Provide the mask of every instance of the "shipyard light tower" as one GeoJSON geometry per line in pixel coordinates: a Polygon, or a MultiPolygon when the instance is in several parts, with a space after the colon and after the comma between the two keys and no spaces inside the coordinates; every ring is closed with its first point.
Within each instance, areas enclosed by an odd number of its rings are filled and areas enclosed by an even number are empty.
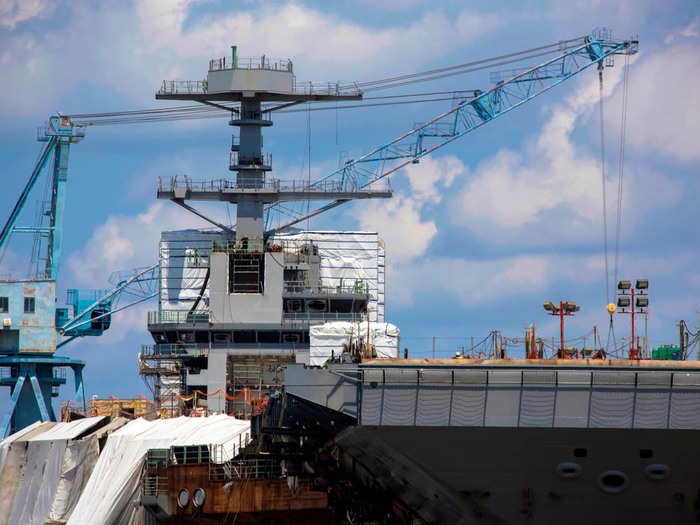
{"type": "Polygon", "coordinates": [[[231,111],[230,125],[240,129],[239,137],[233,136],[229,169],[237,173],[235,181],[224,179],[200,181],[174,177],[167,183],[159,182],[158,198],[171,200],[233,235],[232,229],[207,217],[184,202],[185,200],[220,201],[237,204],[237,219],[235,232],[237,252],[243,257],[261,257],[266,237],[264,229],[264,211],[267,204],[287,201],[334,200],[346,201],[361,198],[390,198],[391,191],[387,184],[382,187],[363,187],[355,180],[330,181],[326,184],[280,180],[266,176],[272,169],[271,156],[262,151],[262,128],[272,126],[271,116],[274,111],[307,102],[362,100],[362,92],[356,87],[327,82],[297,82],[291,60],[272,60],[264,56],[253,58],[237,58],[236,46],[232,46],[232,56],[210,60],[206,81],[163,81],[155,99],[189,100],[231,111]],[[229,107],[223,103],[235,103],[229,107]]]}

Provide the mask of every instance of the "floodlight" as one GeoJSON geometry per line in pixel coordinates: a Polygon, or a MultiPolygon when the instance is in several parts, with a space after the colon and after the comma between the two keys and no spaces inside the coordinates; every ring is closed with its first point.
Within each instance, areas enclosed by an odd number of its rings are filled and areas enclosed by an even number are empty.
{"type": "Polygon", "coordinates": [[[631,281],[627,280],[620,280],[618,284],[618,289],[623,290],[630,289],[631,287],[631,281]]]}
{"type": "Polygon", "coordinates": [[[566,312],[570,313],[575,312],[580,310],[580,307],[573,302],[569,302],[567,301],[564,305],[566,312]]]}
{"type": "Polygon", "coordinates": [[[637,297],[636,300],[636,307],[641,308],[643,308],[648,307],[649,301],[648,297],[637,297]]]}
{"type": "Polygon", "coordinates": [[[623,308],[629,307],[631,303],[631,301],[630,297],[618,297],[618,299],[617,306],[623,308]]]}
{"type": "Polygon", "coordinates": [[[648,289],[649,283],[648,279],[638,279],[635,284],[635,288],[639,290],[641,290],[648,289]]]}
{"type": "Polygon", "coordinates": [[[551,312],[554,312],[558,310],[558,307],[551,302],[545,302],[543,305],[544,309],[551,312]]]}

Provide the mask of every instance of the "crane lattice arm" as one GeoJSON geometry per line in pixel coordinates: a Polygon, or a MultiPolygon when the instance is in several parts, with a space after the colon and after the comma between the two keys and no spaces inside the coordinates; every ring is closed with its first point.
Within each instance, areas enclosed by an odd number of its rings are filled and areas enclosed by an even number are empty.
{"type": "MultiPolygon", "coordinates": [[[[554,58],[520,73],[506,80],[500,80],[486,92],[477,91],[475,97],[462,99],[456,106],[387,143],[356,159],[347,161],[341,168],[311,184],[312,187],[333,181],[342,187],[346,185],[362,188],[376,185],[404,166],[417,163],[424,157],[445,146],[532,99],[590,67],[596,64],[601,71],[605,65],[611,66],[613,54],[635,54],[638,48],[638,40],[613,41],[602,31],[582,39],[580,45],[575,45],[554,58]]],[[[335,200],[266,233],[274,233],[347,202],[347,200],[335,200]]],[[[280,207],[280,203],[276,202],[267,207],[268,220],[271,212],[280,207]]]]}

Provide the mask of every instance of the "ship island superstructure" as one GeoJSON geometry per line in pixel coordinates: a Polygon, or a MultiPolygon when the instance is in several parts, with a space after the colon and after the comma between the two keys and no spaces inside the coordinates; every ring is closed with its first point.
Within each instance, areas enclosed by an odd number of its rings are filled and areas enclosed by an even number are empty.
{"type": "Polygon", "coordinates": [[[271,116],[276,110],[309,101],[339,101],[362,98],[359,90],[332,84],[297,83],[290,60],[239,59],[233,46],[231,57],[211,60],[206,80],[191,82],[164,81],[155,98],[169,100],[191,100],[232,110],[229,125],[240,130],[232,139],[229,170],[236,173],[235,179],[194,180],[186,175],[159,181],[157,198],[166,199],[213,223],[216,229],[163,232],[159,249],[160,271],[159,309],[148,316],[148,327],[155,345],[145,347],[140,355],[140,370],[157,401],[171,413],[182,413],[182,397],[199,394],[186,408],[245,415],[252,396],[259,399],[269,388],[280,388],[285,364],[297,362],[318,365],[343,350],[343,343],[353,336],[371,355],[398,357],[398,330],[384,320],[384,245],[376,232],[310,231],[265,229],[264,210],[272,204],[319,200],[344,201],[363,198],[390,198],[389,184],[361,187],[355,180],[313,182],[300,180],[280,180],[273,177],[271,156],[262,151],[262,129],[273,125],[271,116]],[[216,222],[193,207],[191,201],[211,201],[236,204],[236,227],[216,222]],[[220,105],[237,101],[235,109],[220,105]]]}

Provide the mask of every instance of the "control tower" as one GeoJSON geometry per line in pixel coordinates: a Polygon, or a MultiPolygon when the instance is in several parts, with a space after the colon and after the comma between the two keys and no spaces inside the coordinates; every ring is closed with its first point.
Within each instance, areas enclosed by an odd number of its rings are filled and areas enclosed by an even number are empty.
{"type": "Polygon", "coordinates": [[[296,81],[291,60],[238,58],[234,46],[230,57],[211,60],[205,81],[164,81],[156,95],[156,99],[196,101],[231,113],[229,124],[240,131],[232,139],[229,168],[236,177],[200,180],[179,176],[159,181],[157,198],[170,200],[215,225],[220,231],[192,230],[162,233],[160,247],[160,283],[159,311],[149,313],[148,328],[156,344],[142,350],[140,372],[163,407],[176,413],[181,400],[199,391],[196,409],[204,402],[208,410],[240,414],[250,413],[249,396],[258,397],[282,384],[284,365],[293,362],[320,364],[334,353],[329,344],[314,351],[312,328],[326,341],[337,341],[335,355],[341,355],[346,332],[357,338],[361,330],[379,334],[371,340],[379,354],[394,358],[398,353],[398,331],[384,322],[384,244],[375,232],[321,232],[265,230],[264,209],[277,203],[324,200],[333,202],[372,198],[389,198],[393,194],[388,186],[365,185],[349,176],[339,180],[282,180],[272,177],[271,154],[263,152],[262,128],[272,126],[272,112],[301,103],[362,99],[362,92],[352,85],[296,81]],[[193,207],[188,201],[220,201],[237,205],[236,226],[221,224],[193,207]]]}
{"type": "Polygon", "coordinates": [[[235,182],[224,180],[191,181],[173,178],[169,184],[159,186],[158,198],[172,200],[181,205],[187,200],[226,201],[237,205],[236,237],[241,245],[260,246],[264,238],[264,225],[263,214],[265,205],[274,202],[309,200],[346,200],[362,198],[389,198],[392,191],[382,189],[362,188],[352,181],[342,183],[312,184],[302,181],[281,181],[267,176],[272,169],[271,154],[263,152],[262,128],[272,126],[271,116],[274,111],[310,101],[325,102],[362,99],[362,91],[351,86],[343,86],[339,83],[297,82],[291,60],[272,60],[266,57],[238,59],[235,46],[232,46],[232,56],[210,60],[206,81],[164,81],[155,99],[195,101],[232,112],[229,124],[240,129],[239,137],[233,136],[229,169],[237,173],[235,182]],[[221,104],[226,102],[239,104],[232,107],[221,104]]]}

